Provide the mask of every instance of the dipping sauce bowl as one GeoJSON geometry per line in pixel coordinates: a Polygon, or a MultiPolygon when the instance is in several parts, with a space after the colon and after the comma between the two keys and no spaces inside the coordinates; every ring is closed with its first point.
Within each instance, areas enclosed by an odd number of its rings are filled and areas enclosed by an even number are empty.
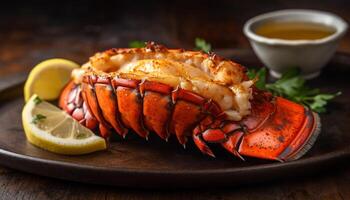
{"type": "Polygon", "coordinates": [[[304,78],[309,79],[316,77],[320,74],[322,66],[323,68],[334,54],[341,38],[346,33],[348,26],[344,20],[334,14],[326,12],[313,10],[291,9],[287,10],[282,10],[268,13],[257,16],[247,21],[244,26],[243,30],[245,35],[247,36],[254,51],[258,57],[270,70],[270,74],[274,77],[279,78],[283,72],[292,67],[299,67],[304,78]],[[317,24],[329,27],[335,30],[330,35],[322,38],[314,39],[289,39],[273,38],[259,35],[256,31],[263,26],[269,23],[291,23],[289,22],[317,24]]]}

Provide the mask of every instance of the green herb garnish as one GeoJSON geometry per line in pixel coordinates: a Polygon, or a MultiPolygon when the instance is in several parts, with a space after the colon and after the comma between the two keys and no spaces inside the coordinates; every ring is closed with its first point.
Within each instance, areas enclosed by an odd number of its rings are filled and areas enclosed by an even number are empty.
{"type": "Polygon", "coordinates": [[[37,124],[38,122],[44,119],[46,119],[46,116],[45,116],[41,114],[37,114],[33,117],[32,122],[33,124],[37,124]]]}
{"type": "Polygon", "coordinates": [[[331,100],[342,93],[339,92],[332,94],[321,93],[319,89],[314,89],[310,88],[305,85],[305,79],[300,75],[300,71],[296,68],[293,68],[284,73],[280,79],[273,83],[266,83],[266,68],[262,68],[259,70],[248,70],[247,74],[250,79],[257,78],[256,87],[262,90],[267,90],[277,96],[281,96],[290,100],[304,105],[310,108],[314,111],[319,113],[326,112],[326,106],[330,100],[331,100]]]}
{"type": "Polygon", "coordinates": [[[74,137],[76,137],[76,139],[83,139],[87,137],[87,135],[85,134],[80,133],[74,137]]]}
{"type": "Polygon", "coordinates": [[[142,48],[146,46],[146,43],[142,41],[134,40],[135,41],[131,41],[129,44],[129,47],[132,48],[142,48]]]}
{"type": "MultiPolygon", "coordinates": [[[[204,39],[200,38],[195,38],[195,50],[200,50],[205,52],[208,53],[211,51],[211,44],[205,41],[204,39]]],[[[137,40],[136,40],[129,42],[129,47],[132,48],[142,48],[146,46],[146,42],[137,40]]]]}
{"type": "Polygon", "coordinates": [[[257,71],[254,69],[248,69],[247,74],[250,80],[251,79],[255,79],[255,78],[257,79],[255,85],[258,88],[263,90],[265,89],[266,81],[266,75],[267,71],[266,68],[261,68],[261,69],[257,71]]]}
{"type": "Polygon", "coordinates": [[[34,104],[37,105],[43,101],[37,96],[33,99],[34,104]]]}
{"type": "Polygon", "coordinates": [[[204,39],[200,38],[195,38],[195,49],[198,50],[205,51],[203,52],[209,53],[211,50],[211,44],[205,41],[204,39]]]}

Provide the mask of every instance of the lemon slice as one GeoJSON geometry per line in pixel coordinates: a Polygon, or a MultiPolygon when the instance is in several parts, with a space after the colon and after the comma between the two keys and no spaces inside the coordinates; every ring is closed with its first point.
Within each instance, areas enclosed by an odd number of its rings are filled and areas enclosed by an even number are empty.
{"type": "Polygon", "coordinates": [[[71,61],[63,59],[55,58],[57,59],[50,59],[42,62],[35,66],[30,73],[24,87],[24,91],[25,101],[28,101],[33,94],[37,94],[41,99],[46,100],[52,100],[57,99],[59,95],[64,86],[67,84],[71,77],[71,73],[74,68],[79,68],[79,65],[71,61]]]}
{"type": "Polygon", "coordinates": [[[106,143],[104,139],[96,135],[90,130],[80,124],[65,112],[53,105],[40,99],[37,95],[33,95],[25,105],[22,112],[22,122],[26,136],[30,143],[47,150],[60,154],[75,155],[84,154],[100,150],[106,149],[106,143]]]}

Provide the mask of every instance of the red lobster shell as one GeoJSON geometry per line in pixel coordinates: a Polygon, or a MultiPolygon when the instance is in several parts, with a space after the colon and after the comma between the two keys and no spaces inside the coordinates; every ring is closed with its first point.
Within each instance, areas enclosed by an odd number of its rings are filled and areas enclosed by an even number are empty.
{"type": "Polygon", "coordinates": [[[83,125],[93,130],[99,129],[101,136],[108,138],[114,131],[124,138],[130,129],[146,140],[152,131],[165,140],[175,134],[180,144],[185,145],[189,135],[193,140],[196,146],[205,154],[215,157],[212,151],[207,144],[214,143],[222,146],[228,151],[242,159],[246,156],[283,161],[297,159],[307,152],[311,147],[320,131],[320,123],[318,115],[303,106],[280,97],[273,97],[270,93],[257,90],[254,86],[239,90],[249,81],[244,72],[244,68],[234,62],[225,60],[215,55],[210,55],[198,52],[179,50],[170,50],[160,45],[148,44],[147,48],[133,49],[114,49],[101,53],[96,54],[88,63],[83,66],[81,71],[73,73],[73,79],[61,93],[59,105],[83,125]],[[228,92],[237,91],[237,87],[238,92],[229,95],[236,99],[230,108],[240,108],[240,112],[223,110],[228,92]],[[195,79],[202,76],[206,80],[207,88],[199,89],[195,79]],[[188,87],[181,82],[184,77],[193,85],[188,87]],[[237,100],[240,95],[246,97],[243,106],[237,100]],[[179,71],[171,71],[176,63],[188,63],[175,68],[179,71]],[[137,61],[139,66],[130,67],[126,65],[137,61]],[[250,99],[240,91],[249,91],[250,99]],[[148,71],[147,65],[153,65],[152,72],[148,71]],[[224,88],[221,90],[211,90],[211,87],[224,88]],[[173,75],[180,78],[172,82],[173,75]],[[165,67],[167,60],[171,60],[170,65],[165,67]],[[210,74],[209,79],[203,72],[210,74]],[[188,78],[188,72],[193,74],[188,78]],[[201,72],[193,67],[199,68],[201,72]]]}

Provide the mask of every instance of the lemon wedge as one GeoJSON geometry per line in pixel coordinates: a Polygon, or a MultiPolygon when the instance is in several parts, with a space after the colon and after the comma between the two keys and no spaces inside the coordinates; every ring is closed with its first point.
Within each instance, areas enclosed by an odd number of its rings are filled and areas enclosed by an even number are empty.
{"type": "Polygon", "coordinates": [[[106,149],[106,143],[104,139],[96,135],[90,130],[80,124],[65,112],[53,105],[40,99],[37,95],[33,95],[28,101],[24,107],[22,113],[22,121],[27,140],[34,145],[55,153],[70,155],[76,155],[89,153],[100,150],[106,149]]]}
{"type": "Polygon", "coordinates": [[[25,101],[28,101],[33,94],[37,94],[41,99],[46,100],[53,100],[59,97],[59,95],[64,86],[67,84],[71,77],[71,73],[73,69],[79,68],[79,65],[71,61],[58,58],[50,59],[42,62],[35,66],[30,73],[28,77],[24,87],[24,91],[25,101]]]}

